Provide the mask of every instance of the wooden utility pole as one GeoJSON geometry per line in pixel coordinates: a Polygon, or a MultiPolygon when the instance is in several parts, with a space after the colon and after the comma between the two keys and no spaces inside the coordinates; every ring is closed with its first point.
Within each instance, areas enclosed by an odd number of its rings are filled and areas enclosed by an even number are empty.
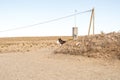
{"type": "Polygon", "coordinates": [[[93,25],[93,36],[94,34],[94,18],[95,20],[94,11],[94,7],[92,10],[90,21],[88,32],[88,35],[90,35],[91,26],[93,25]]]}

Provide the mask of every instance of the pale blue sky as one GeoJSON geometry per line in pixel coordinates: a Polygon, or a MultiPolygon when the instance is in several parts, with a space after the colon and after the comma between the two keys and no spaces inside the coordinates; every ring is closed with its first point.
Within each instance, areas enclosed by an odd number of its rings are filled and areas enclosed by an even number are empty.
{"type": "MultiPolygon", "coordinates": [[[[0,31],[2,31],[13,28],[26,26],[29,25],[35,24],[41,22],[50,20],[73,14],[75,9],[78,12],[85,11],[93,8],[94,6],[95,10],[95,33],[99,33],[102,31],[107,33],[109,32],[116,31],[120,30],[120,7],[120,1],[118,0],[0,0],[0,31]]],[[[74,16],[69,18],[68,18],[53,22],[39,25],[24,29],[17,30],[5,32],[0,32],[0,37],[5,37],[24,36],[59,36],[66,35],[64,36],[72,35],[72,28],[74,25],[74,16]]],[[[79,29],[79,35],[87,35],[88,27],[91,13],[87,13],[83,14],[77,15],[77,25],[79,29]]]]}

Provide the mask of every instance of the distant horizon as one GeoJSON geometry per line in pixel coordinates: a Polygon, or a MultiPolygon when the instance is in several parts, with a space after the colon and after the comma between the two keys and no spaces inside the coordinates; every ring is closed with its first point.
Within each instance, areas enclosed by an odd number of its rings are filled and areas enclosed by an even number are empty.
{"type": "MultiPolygon", "coordinates": [[[[45,35],[41,36],[10,36],[0,37],[1,38],[37,38],[44,37],[42,38],[47,37],[74,37],[71,35],[53,35],[45,36],[47,35],[43,36],[45,35]]],[[[106,34],[113,33],[114,32],[118,33],[119,32],[120,34],[120,31],[114,31],[110,32],[106,32],[108,33],[104,32],[103,33],[106,34]]],[[[83,36],[90,36],[87,34],[85,35],[78,35],[78,37],[83,36]]],[[[94,35],[98,35],[102,33],[101,32],[96,34],[95,33],[94,35]]],[[[94,34],[89,34],[92,35],[94,34]]]]}

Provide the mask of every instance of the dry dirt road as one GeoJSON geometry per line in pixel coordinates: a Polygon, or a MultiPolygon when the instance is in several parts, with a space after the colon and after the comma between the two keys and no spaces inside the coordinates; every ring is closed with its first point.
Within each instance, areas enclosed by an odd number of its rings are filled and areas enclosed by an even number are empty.
{"type": "Polygon", "coordinates": [[[120,80],[120,61],[116,60],[111,60],[111,61],[96,59],[79,56],[70,55],[60,54],[53,54],[54,49],[52,49],[44,48],[44,49],[28,52],[23,52],[25,53],[19,52],[15,52],[10,53],[0,54],[0,80],[120,80]]]}

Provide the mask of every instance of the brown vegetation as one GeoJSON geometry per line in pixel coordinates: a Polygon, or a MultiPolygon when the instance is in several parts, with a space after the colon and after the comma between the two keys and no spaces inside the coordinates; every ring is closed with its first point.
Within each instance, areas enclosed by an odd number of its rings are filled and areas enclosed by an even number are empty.
{"type": "Polygon", "coordinates": [[[79,39],[75,41],[72,40],[67,42],[67,43],[62,46],[55,51],[55,53],[61,53],[68,54],[77,55],[81,55],[90,57],[99,58],[106,58],[104,59],[108,58],[106,59],[111,58],[115,58],[120,59],[120,33],[112,32],[114,33],[110,33],[106,34],[102,33],[98,35],[94,35],[88,36],[79,37],[79,39]]]}
{"type": "Polygon", "coordinates": [[[1,38],[0,41],[0,53],[4,53],[15,52],[28,52],[33,50],[42,49],[40,48],[52,47],[56,46],[56,41],[57,37],[25,37],[27,38],[23,37],[19,37],[17,38],[1,38]]]}

